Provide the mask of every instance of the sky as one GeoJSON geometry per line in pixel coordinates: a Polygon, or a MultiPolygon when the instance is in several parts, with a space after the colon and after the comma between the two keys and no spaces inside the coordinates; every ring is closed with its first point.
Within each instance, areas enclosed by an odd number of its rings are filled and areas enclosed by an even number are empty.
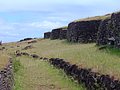
{"type": "Polygon", "coordinates": [[[50,31],[54,28],[58,28],[59,27],[68,25],[68,23],[72,22],[72,21],[77,19],[89,17],[94,16],[102,15],[118,11],[120,10],[120,4],[119,6],[120,0],[0,0],[0,40],[2,40],[4,42],[9,42],[18,41],[21,39],[29,37],[38,38],[42,38],[44,33],[45,32],[50,31]]]}

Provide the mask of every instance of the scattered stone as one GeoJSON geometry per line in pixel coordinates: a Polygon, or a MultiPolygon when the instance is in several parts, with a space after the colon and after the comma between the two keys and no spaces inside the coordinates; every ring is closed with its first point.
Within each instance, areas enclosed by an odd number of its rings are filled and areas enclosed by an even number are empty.
{"type": "Polygon", "coordinates": [[[34,46],[31,45],[27,46],[21,50],[26,50],[34,48],[32,47],[34,46]]]}
{"type": "Polygon", "coordinates": [[[26,52],[21,52],[21,54],[27,56],[31,56],[26,52]]]}
{"type": "Polygon", "coordinates": [[[34,39],[35,38],[26,38],[21,40],[18,42],[26,41],[34,39]]]}
{"type": "Polygon", "coordinates": [[[33,41],[29,41],[28,44],[34,43],[38,43],[37,42],[36,40],[31,40],[33,41]]]}
{"type": "Polygon", "coordinates": [[[38,55],[34,54],[30,55],[34,58],[38,59],[40,57],[38,55]]]}
{"type": "Polygon", "coordinates": [[[48,58],[41,58],[44,60],[48,60],[48,58]]]}

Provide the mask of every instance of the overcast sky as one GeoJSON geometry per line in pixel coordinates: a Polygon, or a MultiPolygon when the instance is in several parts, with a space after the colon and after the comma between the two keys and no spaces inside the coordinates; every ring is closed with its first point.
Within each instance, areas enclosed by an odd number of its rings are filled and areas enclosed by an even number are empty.
{"type": "Polygon", "coordinates": [[[93,16],[100,15],[102,15],[120,10],[120,0],[0,0],[0,40],[3,40],[3,42],[17,41],[20,39],[28,37],[43,37],[43,33],[47,31],[51,31],[51,29],[63,26],[65,26],[70,22],[77,19],[93,16]]]}

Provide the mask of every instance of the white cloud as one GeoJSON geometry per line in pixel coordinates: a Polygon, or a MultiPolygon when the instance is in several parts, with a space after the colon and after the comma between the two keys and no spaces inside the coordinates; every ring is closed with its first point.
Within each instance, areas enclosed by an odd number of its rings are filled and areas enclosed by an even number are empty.
{"type": "Polygon", "coordinates": [[[28,26],[36,28],[40,28],[49,29],[57,28],[58,27],[63,26],[63,24],[59,22],[54,22],[48,21],[45,21],[41,22],[36,22],[28,23],[28,26]]]}
{"type": "Polygon", "coordinates": [[[38,32],[43,32],[43,30],[49,30],[49,31],[53,29],[53,28],[57,28],[63,26],[63,24],[59,22],[55,22],[44,20],[46,21],[38,22],[32,22],[22,23],[18,22],[10,23],[6,22],[2,23],[1,21],[0,26],[0,34],[1,36],[0,37],[22,37],[28,35],[26,34],[31,34],[32,35],[34,31],[34,34],[38,32]]]}

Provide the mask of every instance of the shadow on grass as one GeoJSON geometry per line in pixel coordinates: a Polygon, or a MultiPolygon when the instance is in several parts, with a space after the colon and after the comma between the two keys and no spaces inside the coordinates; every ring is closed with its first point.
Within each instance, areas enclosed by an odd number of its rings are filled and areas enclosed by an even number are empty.
{"type": "Polygon", "coordinates": [[[116,56],[120,57],[120,49],[118,48],[114,48],[116,47],[106,45],[102,46],[100,46],[96,45],[96,47],[100,50],[101,47],[102,48],[104,49],[101,49],[101,51],[103,51],[112,55],[116,55],[116,56]]]}

